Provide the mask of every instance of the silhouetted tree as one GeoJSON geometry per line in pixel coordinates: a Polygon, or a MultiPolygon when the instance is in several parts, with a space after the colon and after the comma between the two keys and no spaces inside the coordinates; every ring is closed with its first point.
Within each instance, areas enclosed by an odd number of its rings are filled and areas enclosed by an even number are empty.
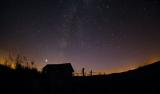
{"type": "Polygon", "coordinates": [[[36,69],[36,67],[34,63],[34,61],[30,61],[27,57],[18,55],[17,56],[15,60],[16,64],[16,67],[21,67],[31,69],[36,69]]]}

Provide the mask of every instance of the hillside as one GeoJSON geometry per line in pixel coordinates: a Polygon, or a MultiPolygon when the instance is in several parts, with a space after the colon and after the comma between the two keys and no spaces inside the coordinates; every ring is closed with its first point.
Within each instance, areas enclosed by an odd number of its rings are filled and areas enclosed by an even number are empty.
{"type": "Polygon", "coordinates": [[[139,80],[153,80],[151,79],[158,80],[160,77],[160,61],[156,62],[152,64],[146,65],[142,67],[136,68],[138,69],[130,70],[125,72],[119,73],[115,73],[107,75],[109,77],[114,77],[112,78],[116,77],[115,78],[117,77],[122,79],[126,79],[139,80]]]}
{"type": "Polygon", "coordinates": [[[115,73],[107,75],[87,76],[76,77],[72,77],[71,79],[66,82],[65,78],[61,78],[61,80],[56,81],[52,79],[46,78],[42,73],[40,74],[37,72],[33,70],[29,69],[12,69],[8,67],[1,65],[0,66],[0,84],[1,92],[6,92],[3,94],[8,94],[12,93],[21,94],[21,93],[26,94],[32,93],[37,94],[84,94],[141,94],[160,94],[160,80],[159,82],[160,76],[160,61],[152,64],[137,68],[137,69],[124,72],[120,73],[115,73]],[[57,84],[55,86],[54,82],[55,83],[57,84]]]}
{"type": "MultiPolygon", "coordinates": [[[[160,91],[159,83],[160,85],[160,61],[152,64],[137,68],[137,69],[124,72],[120,73],[115,73],[107,75],[101,75],[89,77],[76,77],[74,82],[75,88],[77,85],[77,89],[79,89],[83,92],[85,92],[97,94],[141,94],[158,94],[160,93],[159,89],[160,91]]],[[[83,94],[81,93],[76,93],[79,94],[83,94]]],[[[88,93],[84,93],[86,94],[88,93]]]]}

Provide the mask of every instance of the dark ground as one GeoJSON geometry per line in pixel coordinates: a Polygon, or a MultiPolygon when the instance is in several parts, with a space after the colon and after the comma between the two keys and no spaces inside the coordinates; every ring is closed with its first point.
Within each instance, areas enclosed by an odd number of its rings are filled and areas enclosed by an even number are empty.
{"type": "Polygon", "coordinates": [[[1,90],[0,94],[160,94],[160,62],[156,62],[156,63],[139,68],[138,69],[125,72],[121,73],[118,73],[107,75],[88,76],[82,77],[71,77],[70,79],[66,80],[66,78],[63,78],[56,81],[49,79],[41,73],[40,73],[33,69],[18,69],[14,70],[2,65],[0,67],[0,90],[1,90]]]}

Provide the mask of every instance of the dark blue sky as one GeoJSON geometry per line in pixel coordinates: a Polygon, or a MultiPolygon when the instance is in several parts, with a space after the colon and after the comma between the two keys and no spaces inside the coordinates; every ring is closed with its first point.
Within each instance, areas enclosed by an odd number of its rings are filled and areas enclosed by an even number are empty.
{"type": "Polygon", "coordinates": [[[39,66],[39,68],[48,63],[58,63],[71,62],[75,70],[79,70],[83,67],[87,68],[88,70],[92,69],[96,71],[116,72],[123,71],[140,66],[159,59],[160,55],[160,0],[5,0],[1,2],[1,11],[0,22],[1,26],[0,31],[0,48],[1,56],[11,51],[16,53],[21,54],[34,59],[39,66]]]}

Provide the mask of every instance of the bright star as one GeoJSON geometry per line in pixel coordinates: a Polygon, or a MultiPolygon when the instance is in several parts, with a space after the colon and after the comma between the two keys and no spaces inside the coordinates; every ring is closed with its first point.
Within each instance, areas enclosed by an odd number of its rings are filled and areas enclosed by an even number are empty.
{"type": "Polygon", "coordinates": [[[45,62],[48,63],[48,59],[45,59],[45,62]]]}

